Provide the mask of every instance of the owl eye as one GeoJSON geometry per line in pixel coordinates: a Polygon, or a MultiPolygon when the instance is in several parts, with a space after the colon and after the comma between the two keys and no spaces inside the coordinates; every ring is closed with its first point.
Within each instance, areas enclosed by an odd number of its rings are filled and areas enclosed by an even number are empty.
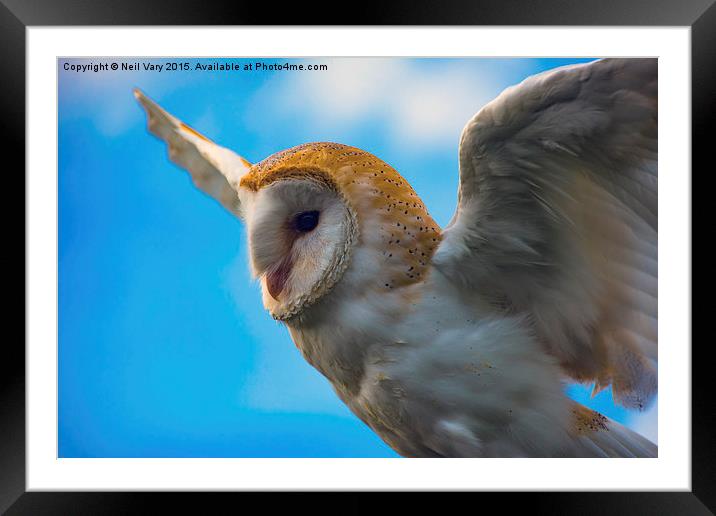
{"type": "Polygon", "coordinates": [[[295,229],[300,232],[309,232],[313,230],[317,226],[319,219],[319,211],[308,211],[297,214],[294,218],[293,223],[295,229]]]}

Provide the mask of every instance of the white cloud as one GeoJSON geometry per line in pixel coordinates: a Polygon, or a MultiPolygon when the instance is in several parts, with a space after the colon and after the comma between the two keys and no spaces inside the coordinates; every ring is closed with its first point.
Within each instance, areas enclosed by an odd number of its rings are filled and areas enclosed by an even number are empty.
{"type": "Polygon", "coordinates": [[[273,115],[316,127],[350,129],[377,117],[381,122],[379,129],[398,146],[420,149],[449,146],[456,147],[461,129],[472,115],[499,93],[504,85],[495,80],[494,68],[488,74],[485,65],[477,61],[440,62],[436,63],[384,58],[343,58],[314,61],[329,66],[328,71],[290,73],[278,75],[257,94],[256,102],[273,115]]]}
{"type": "Polygon", "coordinates": [[[280,96],[288,107],[297,102],[307,102],[315,110],[317,115],[338,120],[353,120],[362,118],[384,104],[400,77],[408,71],[403,61],[395,61],[384,59],[362,58],[364,59],[345,59],[321,61],[322,64],[328,64],[329,68],[327,72],[300,73],[295,75],[298,96],[280,96]]]}
{"type": "Polygon", "coordinates": [[[460,132],[469,118],[493,97],[487,84],[481,84],[478,78],[462,69],[448,71],[440,75],[413,74],[393,105],[394,120],[392,129],[396,138],[404,138],[410,143],[427,145],[432,142],[456,146],[460,132]]]}

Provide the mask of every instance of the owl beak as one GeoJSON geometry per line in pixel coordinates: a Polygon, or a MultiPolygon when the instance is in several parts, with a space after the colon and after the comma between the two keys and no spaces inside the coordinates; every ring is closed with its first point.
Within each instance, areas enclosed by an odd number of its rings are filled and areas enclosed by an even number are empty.
{"type": "Polygon", "coordinates": [[[279,301],[279,296],[284,289],[290,275],[293,264],[290,254],[280,262],[276,267],[271,269],[266,275],[265,281],[268,292],[276,301],[279,301]]]}

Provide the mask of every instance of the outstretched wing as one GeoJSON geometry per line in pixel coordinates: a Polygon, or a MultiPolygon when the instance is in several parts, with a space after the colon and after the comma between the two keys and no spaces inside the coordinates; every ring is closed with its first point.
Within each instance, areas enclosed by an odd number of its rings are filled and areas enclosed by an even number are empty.
{"type": "Polygon", "coordinates": [[[228,210],[241,218],[240,203],[237,193],[240,179],[251,167],[250,163],[232,151],[218,145],[168,113],[136,88],[133,93],[147,113],[149,131],[167,143],[169,156],[172,161],[189,172],[195,185],[200,189],[218,201],[228,210]]]}
{"type": "Polygon", "coordinates": [[[459,153],[460,167],[459,204],[433,261],[458,287],[482,292],[499,312],[527,314],[540,340],[558,359],[567,373],[579,381],[596,381],[596,390],[612,384],[615,399],[627,407],[643,407],[657,390],[657,64],[656,59],[607,59],[566,67],[536,75],[505,91],[473,117],[462,133],[459,153]]]}

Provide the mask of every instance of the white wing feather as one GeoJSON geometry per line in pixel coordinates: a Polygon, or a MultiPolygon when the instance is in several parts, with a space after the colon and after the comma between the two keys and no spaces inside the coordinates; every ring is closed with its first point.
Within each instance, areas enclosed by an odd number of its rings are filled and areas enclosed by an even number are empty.
{"type": "Polygon", "coordinates": [[[189,172],[195,185],[201,190],[218,201],[228,210],[236,216],[241,217],[240,203],[238,195],[239,181],[251,166],[249,162],[232,151],[218,145],[168,113],[136,88],[133,93],[147,113],[149,131],[167,143],[169,156],[172,161],[189,172]]]}
{"type": "Polygon", "coordinates": [[[571,376],[581,381],[595,381],[598,389],[611,384],[616,400],[629,407],[643,408],[657,390],[657,59],[606,59],[583,65],[566,67],[534,76],[507,90],[480,111],[464,128],[460,146],[460,179],[458,207],[435,257],[435,265],[460,287],[484,293],[498,311],[529,314],[537,336],[571,376]]]}

